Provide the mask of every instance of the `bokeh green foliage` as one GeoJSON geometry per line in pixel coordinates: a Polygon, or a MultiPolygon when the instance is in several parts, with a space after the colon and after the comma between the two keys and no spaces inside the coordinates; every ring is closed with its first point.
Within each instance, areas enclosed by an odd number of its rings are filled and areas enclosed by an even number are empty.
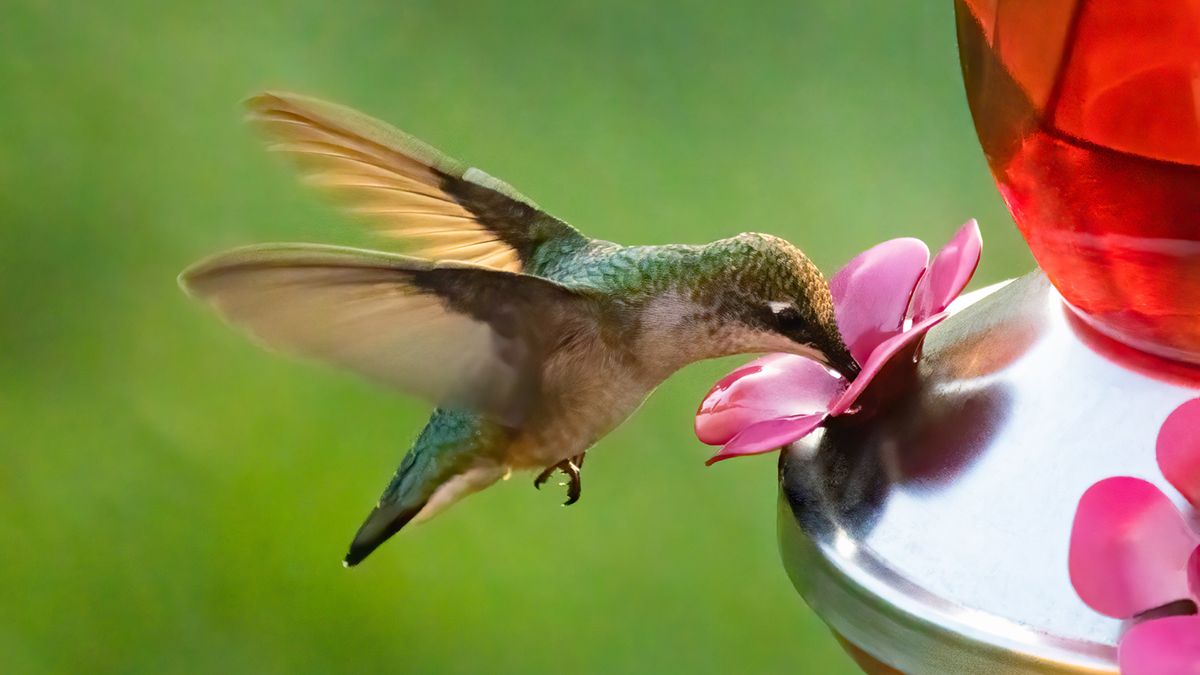
{"type": "Polygon", "coordinates": [[[264,87],[293,89],[343,102],[375,114],[508,181],[589,234],[626,243],[702,242],[750,229],[779,234],[801,245],[827,271],[880,238],[915,234],[938,246],[967,216],[980,218],[988,244],[976,285],[1020,273],[1031,264],[987,176],[959,81],[951,3],[788,0],[748,3],[609,1],[181,2],[9,0],[0,10],[0,603],[0,672],[462,672],[853,672],[852,666],[787,581],[776,554],[774,458],[701,466],[708,451],[691,435],[691,414],[708,385],[738,360],[694,365],[662,387],[640,412],[589,455],[582,502],[563,510],[558,491],[535,493],[525,475],[468,500],[431,523],[405,531],[357,570],[341,569],[343,549],[427,414],[426,408],[337,372],[264,354],[182,296],[174,277],[189,261],[227,246],[273,240],[366,243],[352,222],[297,185],[239,123],[238,100],[264,87]]]}

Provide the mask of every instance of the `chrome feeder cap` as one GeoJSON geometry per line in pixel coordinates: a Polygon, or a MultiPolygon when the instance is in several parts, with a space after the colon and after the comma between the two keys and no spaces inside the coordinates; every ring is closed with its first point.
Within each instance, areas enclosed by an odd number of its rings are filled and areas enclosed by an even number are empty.
{"type": "Polygon", "coordinates": [[[1087,487],[1105,477],[1127,475],[1149,479],[1186,509],[1186,502],[1165,482],[1155,462],[1154,443],[1160,424],[1175,407],[1198,395],[1196,381],[1152,375],[1101,355],[1093,334],[1078,320],[1039,270],[1013,282],[965,296],[957,312],[929,333],[911,392],[871,420],[838,422],[787,448],[780,460],[779,537],[784,564],[796,588],[869,672],[944,673],[1116,673],[1116,645],[1123,623],[1094,612],[1077,597],[1068,575],[1068,548],[1076,505],[1087,487]]]}

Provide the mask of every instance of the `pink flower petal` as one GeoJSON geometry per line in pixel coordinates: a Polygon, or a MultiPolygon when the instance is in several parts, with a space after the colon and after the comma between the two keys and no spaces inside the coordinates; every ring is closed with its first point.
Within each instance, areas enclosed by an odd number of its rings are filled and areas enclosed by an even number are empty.
{"type": "Polygon", "coordinates": [[[1072,583],[1081,599],[1094,610],[1111,617],[1123,619],[1189,596],[1186,570],[1189,557],[1200,541],[1189,529],[1172,503],[1157,487],[1147,481],[1130,477],[1111,477],[1095,483],[1080,498],[1073,525],[1069,553],[1069,570],[1072,583]]]}
{"type": "Polygon", "coordinates": [[[939,252],[918,284],[913,295],[910,317],[916,322],[945,310],[962,291],[973,276],[981,257],[982,239],[977,222],[973,218],[965,223],[939,252]]]}
{"type": "Polygon", "coordinates": [[[1200,399],[1193,399],[1181,405],[1170,414],[1160,428],[1157,440],[1156,449],[1158,464],[1166,479],[1194,506],[1200,508],[1200,399]]]}
{"type": "Polygon", "coordinates": [[[1200,603],[1200,546],[1198,546],[1189,557],[1187,565],[1187,579],[1189,592],[1193,599],[1200,603]]]}
{"type": "Polygon", "coordinates": [[[925,244],[918,239],[902,238],[883,242],[859,254],[833,276],[830,283],[838,326],[846,343],[855,359],[862,363],[879,344],[898,333],[902,329],[913,292],[929,261],[929,253],[925,244]]]}
{"type": "Polygon", "coordinates": [[[834,398],[847,386],[845,381],[822,365],[808,358],[790,354],[773,354],[755,360],[736,369],[716,384],[702,402],[695,419],[696,436],[705,444],[718,445],[726,443],[748,426],[774,419],[825,412],[834,398]]]}
{"type": "Polygon", "coordinates": [[[1173,616],[1142,622],[1129,629],[1120,640],[1118,652],[1119,669],[1122,675],[1200,675],[1200,616],[1189,615],[1185,616],[1173,616]]]}
{"type": "Polygon", "coordinates": [[[889,400],[895,393],[902,393],[915,366],[917,354],[928,331],[935,325],[946,318],[947,314],[939,314],[927,319],[901,334],[886,340],[875,349],[866,360],[860,373],[850,386],[832,404],[829,409],[830,415],[841,415],[856,404],[870,388],[872,403],[889,400]]]}
{"type": "Polygon", "coordinates": [[[770,420],[749,426],[740,432],[715,455],[706,461],[706,466],[733,457],[765,453],[776,450],[809,434],[819,426],[825,418],[825,414],[811,414],[809,415],[798,415],[770,420]]]}

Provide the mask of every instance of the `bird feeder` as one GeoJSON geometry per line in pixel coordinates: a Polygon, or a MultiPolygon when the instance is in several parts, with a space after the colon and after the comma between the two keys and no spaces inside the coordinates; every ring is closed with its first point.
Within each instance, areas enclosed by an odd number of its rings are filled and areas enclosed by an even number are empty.
{"type": "MultiPolygon", "coordinates": [[[[1179,510],[1182,526],[1194,528],[1196,511],[1155,452],[1170,415],[1200,393],[1200,4],[1183,0],[1139,3],[1116,0],[958,0],[955,4],[960,55],[967,96],[981,144],[1001,194],[1039,266],[1021,279],[960,298],[951,316],[930,330],[903,395],[873,416],[837,418],[785,450],[780,461],[779,537],[785,566],[797,589],[868,673],[1116,673],[1125,660],[1123,639],[1142,624],[1197,612],[1187,597],[1122,618],[1105,615],[1083,587],[1095,561],[1074,548],[1073,537],[1105,536],[1104,526],[1082,523],[1084,494],[1114,477],[1148,486],[1179,510]]],[[[1115,545],[1154,545],[1151,535],[1133,527],[1114,536],[1115,545]]],[[[1163,561],[1160,573],[1184,584],[1186,562],[1163,561]]],[[[1119,592],[1130,579],[1114,579],[1096,592],[1119,592]]]]}

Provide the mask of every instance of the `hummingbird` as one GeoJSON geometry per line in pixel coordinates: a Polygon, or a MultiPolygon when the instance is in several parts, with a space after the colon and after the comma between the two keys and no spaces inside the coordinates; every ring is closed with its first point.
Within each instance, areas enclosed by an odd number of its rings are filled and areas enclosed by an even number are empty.
{"type": "Polygon", "coordinates": [[[408,523],[421,521],[518,470],[538,471],[536,488],[560,470],[567,477],[567,505],[581,496],[581,470],[587,450],[630,416],[662,381],[684,366],[700,360],[742,353],[786,352],[810,356],[851,379],[860,370],[838,331],[829,286],[815,264],[797,247],[771,234],[744,233],[704,245],[625,246],[587,237],[499,179],[454,160],[401,131],[347,107],[299,95],[269,92],[247,99],[247,120],[265,136],[268,149],[293,158],[306,183],[330,192],[373,225],[372,230],[406,253],[303,243],[265,244],[233,249],[198,262],[179,275],[182,288],[271,349],[340,366],[437,406],[352,542],[343,564],[353,567],[408,523]]]}

